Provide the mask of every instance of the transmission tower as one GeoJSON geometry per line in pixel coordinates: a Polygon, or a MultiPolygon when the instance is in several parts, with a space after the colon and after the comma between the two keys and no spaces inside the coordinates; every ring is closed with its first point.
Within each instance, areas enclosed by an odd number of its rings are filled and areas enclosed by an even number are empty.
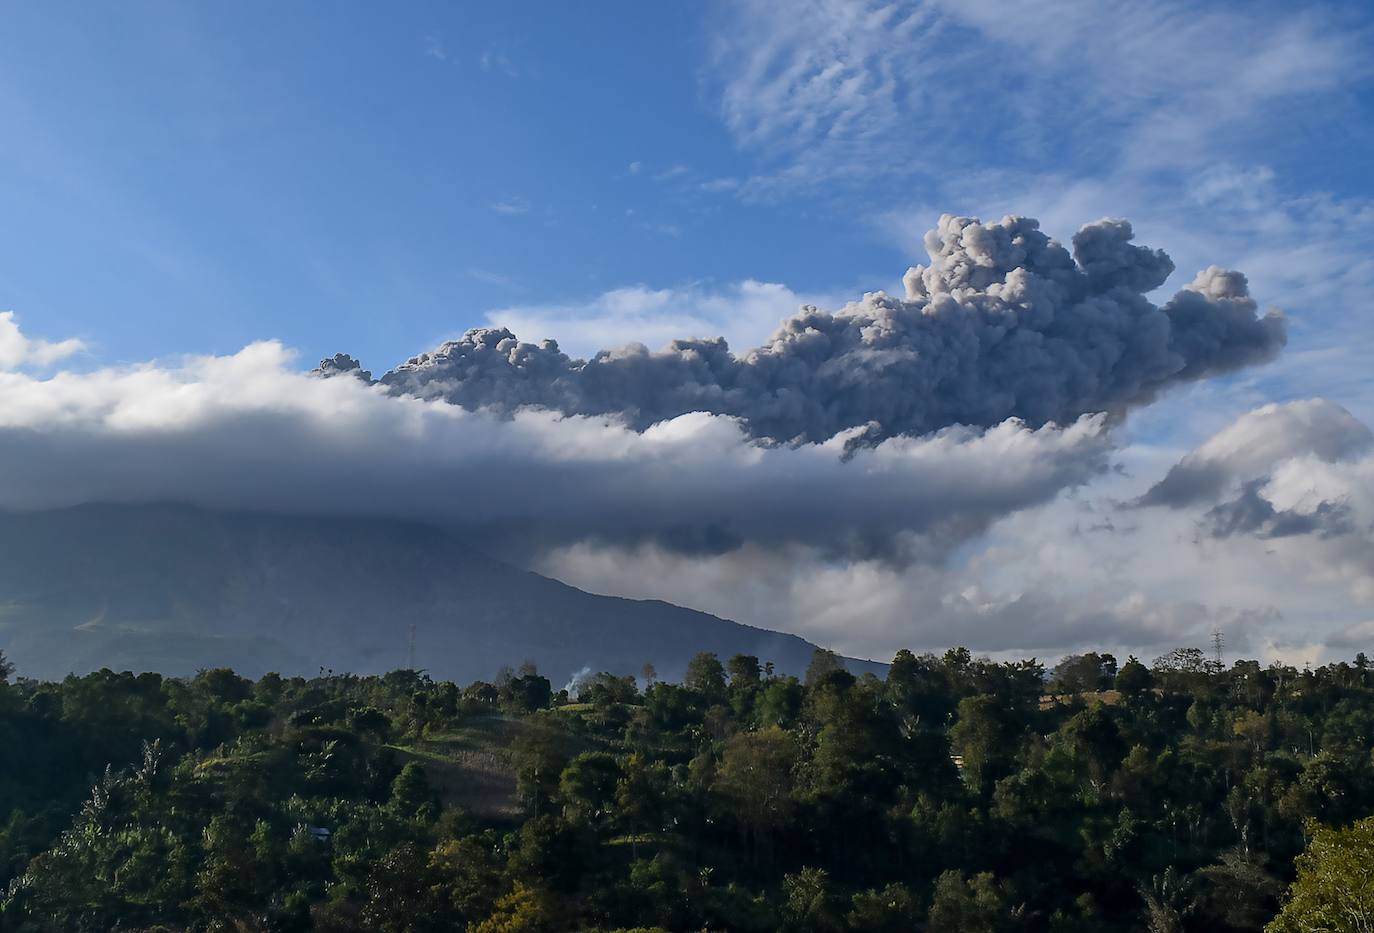
{"type": "Polygon", "coordinates": [[[1214,660],[1218,670],[1224,670],[1223,654],[1224,646],[1224,633],[1220,630],[1215,630],[1212,634],[1212,640],[1214,652],[1214,660]]]}

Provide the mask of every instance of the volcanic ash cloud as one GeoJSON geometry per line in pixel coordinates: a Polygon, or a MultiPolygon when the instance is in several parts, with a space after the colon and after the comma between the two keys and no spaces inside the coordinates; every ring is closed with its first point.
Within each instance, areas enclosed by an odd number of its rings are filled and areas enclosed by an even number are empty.
{"type": "MultiPolygon", "coordinates": [[[[532,406],[572,415],[615,416],[636,431],[692,411],[736,417],[750,436],[759,440],[820,443],[850,429],[864,428],[867,442],[900,435],[919,436],[954,424],[987,428],[1014,417],[1033,427],[1072,423],[1083,414],[1101,412],[1116,416],[1176,384],[1224,373],[1273,358],[1286,341],[1280,313],[1259,314],[1244,275],[1211,266],[1161,306],[1146,297],[1170,276],[1175,266],[1164,252],[1135,245],[1129,222],[1106,219],[1084,226],[1072,239],[1072,252],[1041,232],[1035,219],[1008,216],[995,224],[946,214],[925,238],[931,265],[911,268],[904,277],[905,299],[874,292],[832,314],[809,305],[784,322],[766,345],[735,355],[721,338],[676,340],[658,352],[634,343],[581,360],[570,357],[553,341],[523,343],[504,328],[475,329],[386,373],[380,380],[390,391],[508,414],[532,406]]],[[[330,359],[320,372],[368,377],[349,356],[330,359]]]]}

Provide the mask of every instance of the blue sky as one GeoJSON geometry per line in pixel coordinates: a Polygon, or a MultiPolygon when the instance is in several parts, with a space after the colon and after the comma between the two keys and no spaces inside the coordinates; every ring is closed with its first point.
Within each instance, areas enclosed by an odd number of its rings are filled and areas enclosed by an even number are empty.
{"type": "Polygon", "coordinates": [[[90,4],[82,7],[0,1],[0,506],[175,495],[216,505],[350,509],[394,501],[407,517],[468,515],[471,489],[509,483],[518,526],[591,503],[531,566],[594,591],[664,598],[873,657],[966,639],[978,649],[1042,653],[1108,645],[1144,652],[1197,640],[1220,624],[1244,651],[1297,659],[1338,655],[1374,636],[1374,453],[1367,455],[1374,400],[1374,8],[1367,3],[987,0],[733,2],[727,3],[90,4]],[[1061,241],[1102,216],[1129,218],[1141,243],[1168,250],[1178,269],[1153,298],[1161,303],[1211,263],[1245,272],[1259,304],[1286,312],[1289,344],[1275,362],[1174,389],[1118,426],[1066,425],[1027,435],[1009,421],[991,431],[910,439],[837,468],[827,448],[759,451],[722,419],[688,414],[642,433],[530,412],[508,423],[300,374],[325,354],[351,352],[378,374],[472,326],[507,325],[528,342],[554,335],[569,352],[724,333],[737,350],[758,344],[804,301],[832,310],[872,289],[896,291],[942,213],[1032,216],[1061,241]],[[767,535],[723,556],[604,543],[601,509],[688,522],[711,506],[747,517],[765,491],[795,502],[809,536],[780,546],[767,535]],[[907,565],[833,557],[819,501],[878,517],[909,513],[924,557],[907,565]],[[1229,499],[1142,510],[1129,505],[1177,464],[1227,477],[1229,499]],[[1275,514],[1317,515],[1320,508],[1361,518],[1329,533],[1278,537],[1275,514]],[[1218,515],[1236,517],[1264,491],[1251,533],[1218,532],[1218,515]],[[956,534],[929,518],[946,505],[956,534]]]}
{"type": "MultiPolygon", "coordinates": [[[[230,352],[255,339],[278,338],[312,359],[344,349],[380,370],[513,306],[512,322],[603,315],[602,293],[639,285],[660,295],[637,321],[723,296],[717,321],[742,281],[774,283],[791,289],[738,334],[760,340],[796,295],[838,302],[896,284],[940,212],[1031,213],[1058,237],[1103,214],[1133,218],[1141,240],[1168,250],[1180,261],[1173,287],[1209,261],[1234,266],[1296,248],[1293,236],[1332,236],[1355,256],[1368,249],[1373,127],[1367,48],[1373,19],[1365,5],[1138,3],[1124,16],[1096,4],[1024,4],[1011,16],[988,4],[457,4],[205,5],[137,2],[67,10],[50,4],[5,3],[0,41],[0,307],[17,311],[29,332],[82,337],[102,363],[184,352],[230,352]]],[[[1250,270],[1261,298],[1288,306],[1331,281],[1326,267],[1250,270]]],[[[1295,345],[1321,344],[1298,317],[1295,345]]]]}
{"type": "Polygon", "coordinates": [[[440,3],[385,7],[373,4],[204,6],[137,3],[92,7],[76,18],[47,5],[8,4],[0,37],[0,120],[4,125],[0,304],[20,310],[28,328],[78,332],[104,357],[142,359],[151,353],[229,351],[257,338],[278,337],[312,357],[344,348],[387,366],[481,320],[485,309],[512,303],[579,299],[617,285],[765,279],[811,288],[855,283],[866,265],[895,279],[904,260],[887,237],[861,223],[840,223],[809,195],[759,204],[693,190],[695,183],[748,172],[750,157],[738,151],[704,82],[709,25],[686,7],[609,3],[590,13],[565,4],[502,5],[485,10],[440,3]],[[813,234],[823,215],[828,229],[823,244],[813,234]]]}

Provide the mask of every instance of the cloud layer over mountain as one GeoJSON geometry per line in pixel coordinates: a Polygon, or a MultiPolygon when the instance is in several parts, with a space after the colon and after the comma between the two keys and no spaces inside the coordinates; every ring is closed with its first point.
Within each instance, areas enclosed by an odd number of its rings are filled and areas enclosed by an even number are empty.
{"type": "Polygon", "coordinates": [[[1052,497],[1104,470],[1110,445],[1101,416],[1087,416],[1068,426],[1033,429],[1011,420],[988,429],[951,428],[920,438],[891,438],[847,457],[852,432],[801,448],[753,444],[733,418],[692,412],[636,432],[612,420],[525,409],[508,419],[435,400],[400,397],[353,378],[321,379],[292,369],[292,355],[276,344],[262,342],[229,357],[191,358],[176,366],[147,365],[42,379],[18,372],[0,372],[0,507],[63,506],[86,501],[177,500],[209,505],[292,511],[406,516],[464,527],[492,541],[526,545],[582,539],[661,541],[679,550],[719,552],[751,542],[806,542],[839,553],[894,553],[926,541],[960,541],[1005,513],[1052,497]]]}
{"type": "Polygon", "coordinates": [[[750,546],[730,555],[675,553],[651,543],[620,545],[585,542],[554,548],[539,558],[538,569],[583,587],[630,596],[654,594],[717,612],[728,610],[766,626],[784,626],[852,653],[879,653],[896,644],[933,648],[956,643],[999,654],[1049,656],[1110,646],[1149,658],[1181,645],[1206,646],[1214,630],[1224,630],[1231,657],[1285,658],[1300,663],[1369,650],[1374,628],[1374,445],[1368,428],[1330,400],[1313,399],[1263,407],[1243,416],[1185,454],[1169,457],[1144,445],[1124,446],[1115,454],[1121,468],[1095,478],[1091,485],[1037,506],[1008,513],[974,544],[947,553],[945,561],[903,565],[860,558],[839,564],[804,544],[769,550],[750,546]]]}
{"type": "MultiPolygon", "coordinates": [[[[946,215],[924,241],[932,264],[907,271],[905,300],[875,292],[833,314],[809,306],[785,321],[767,344],[735,356],[720,338],[679,339],[656,353],[638,344],[602,351],[588,360],[572,359],[553,342],[523,343],[504,328],[476,329],[387,373],[379,380],[393,392],[505,413],[532,406],[571,415],[616,416],[636,431],[692,411],[734,416],[753,438],[821,443],[844,431],[864,427],[866,439],[917,436],[955,425],[990,427],[1015,417],[1035,428],[1102,411],[1115,416],[1175,385],[1272,359],[1285,342],[1283,320],[1276,312],[1259,316],[1243,275],[1211,267],[1160,307],[1146,298],[1175,268],[1164,252],[1133,245],[1130,224],[1108,219],[1084,226],[1073,238],[1073,254],[1043,233],[1034,219],[1011,217],[992,223],[946,215]]],[[[322,371],[354,366],[351,358],[335,358],[322,371]]]]}

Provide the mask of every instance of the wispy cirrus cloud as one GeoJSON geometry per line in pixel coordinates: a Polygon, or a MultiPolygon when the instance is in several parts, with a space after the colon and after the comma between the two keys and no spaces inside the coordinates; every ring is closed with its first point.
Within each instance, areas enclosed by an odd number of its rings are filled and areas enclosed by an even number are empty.
{"type": "Polygon", "coordinates": [[[523,287],[522,283],[512,276],[488,269],[477,267],[469,267],[466,272],[469,278],[487,285],[508,290],[518,290],[523,287]]]}
{"type": "Polygon", "coordinates": [[[478,58],[478,63],[482,71],[487,72],[497,71],[509,78],[519,78],[519,73],[512,59],[503,52],[492,49],[488,49],[481,52],[478,58]]]}
{"type": "Polygon", "coordinates": [[[510,216],[527,214],[531,208],[530,202],[525,197],[513,196],[492,202],[489,206],[491,210],[497,213],[510,216]]]}
{"type": "Polygon", "coordinates": [[[1330,105],[1332,93],[1371,76],[1362,36],[1329,10],[1295,11],[1280,8],[1203,10],[1168,0],[1151,0],[1126,7],[1090,2],[1005,4],[985,1],[859,2],[819,0],[795,6],[746,1],[723,8],[708,62],[708,83],[717,90],[722,120],[740,147],[756,155],[760,164],[746,191],[754,194],[841,181],[923,177],[933,185],[1012,162],[1021,170],[1062,170],[1066,163],[1138,171],[1197,164],[1219,152],[1244,152],[1257,136],[1275,137],[1281,114],[1330,105]]]}
{"type": "Polygon", "coordinates": [[[423,39],[423,52],[425,56],[441,61],[447,61],[449,57],[448,53],[440,36],[433,34],[428,34],[423,39]]]}
{"type": "Polygon", "coordinates": [[[988,0],[935,0],[943,15],[1014,54],[999,56],[994,66],[1023,80],[1006,94],[1028,123],[1034,118],[1052,138],[1073,140],[1107,127],[1106,141],[1127,166],[1196,165],[1198,160],[1220,150],[1238,150],[1250,134],[1276,135],[1275,117],[1289,108],[1322,105],[1324,95],[1371,73],[1361,36],[1347,28],[1334,8],[1295,9],[1265,4],[1209,8],[1167,0],[1156,0],[1124,6],[1079,0],[1064,3],[1039,0],[1010,6],[988,0]]]}
{"type": "Polygon", "coordinates": [[[847,177],[866,176],[881,168],[905,170],[892,163],[894,128],[933,97],[924,78],[932,75],[930,56],[940,28],[939,17],[921,6],[823,0],[785,7],[759,2],[727,5],[710,50],[708,81],[717,88],[722,119],[739,146],[759,157],[765,167],[744,185],[749,194],[847,177]]]}

